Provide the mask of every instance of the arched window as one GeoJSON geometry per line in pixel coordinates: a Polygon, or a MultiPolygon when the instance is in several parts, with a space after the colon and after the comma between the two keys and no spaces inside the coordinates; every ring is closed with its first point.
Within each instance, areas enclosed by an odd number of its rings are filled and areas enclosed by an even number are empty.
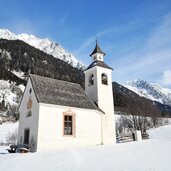
{"type": "Polygon", "coordinates": [[[31,117],[32,115],[32,114],[31,110],[29,110],[26,117],[31,117]]]}
{"type": "Polygon", "coordinates": [[[104,73],[103,72],[101,76],[102,84],[108,85],[108,82],[107,75],[104,73]]]}
{"type": "Polygon", "coordinates": [[[94,85],[94,75],[92,73],[89,78],[89,86],[94,85]]]}

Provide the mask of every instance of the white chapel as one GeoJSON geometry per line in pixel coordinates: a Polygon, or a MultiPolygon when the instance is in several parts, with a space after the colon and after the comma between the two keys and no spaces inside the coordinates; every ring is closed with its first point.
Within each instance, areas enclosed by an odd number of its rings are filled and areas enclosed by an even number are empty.
{"type": "Polygon", "coordinates": [[[28,80],[19,109],[20,116],[19,120],[18,139],[18,146],[30,145],[32,152],[65,148],[79,147],[84,146],[92,146],[104,144],[110,144],[115,143],[115,131],[114,108],[112,86],[112,68],[105,64],[103,60],[105,53],[100,48],[97,42],[95,48],[91,54],[92,60],[93,60],[89,67],[84,71],[85,77],[85,90],[78,84],[31,74],[28,80]]]}

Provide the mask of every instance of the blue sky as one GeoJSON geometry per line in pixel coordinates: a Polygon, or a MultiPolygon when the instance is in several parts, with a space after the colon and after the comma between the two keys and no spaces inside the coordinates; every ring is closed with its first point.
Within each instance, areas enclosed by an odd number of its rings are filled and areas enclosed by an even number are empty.
{"type": "Polygon", "coordinates": [[[46,37],[61,44],[66,49],[72,53],[80,60],[87,65],[91,62],[91,58],[89,56],[95,45],[95,39],[97,38],[101,48],[107,54],[105,57],[105,62],[113,68],[113,80],[121,83],[138,78],[146,80],[150,82],[156,82],[166,87],[171,88],[171,0],[87,0],[45,0],[1,0],[0,4],[1,8],[0,13],[0,28],[5,28],[15,33],[24,33],[33,34],[44,39],[46,37]]]}

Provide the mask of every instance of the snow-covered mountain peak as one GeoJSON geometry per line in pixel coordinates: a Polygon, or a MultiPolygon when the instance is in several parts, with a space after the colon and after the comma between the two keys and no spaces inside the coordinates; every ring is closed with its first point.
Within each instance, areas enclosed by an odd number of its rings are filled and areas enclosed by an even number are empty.
{"type": "Polygon", "coordinates": [[[14,40],[15,38],[15,34],[11,33],[8,29],[0,29],[0,38],[11,40],[14,40]]]}
{"type": "Polygon", "coordinates": [[[84,68],[85,66],[84,64],[76,59],[74,55],[67,51],[59,44],[54,42],[55,41],[50,41],[50,40],[46,38],[44,39],[39,38],[33,35],[25,34],[26,33],[17,34],[17,35],[11,32],[7,29],[0,29],[0,38],[4,39],[13,40],[21,40],[36,48],[41,50],[48,54],[49,54],[70,64],[71,65],[78,68],[84,68]]]}
{"type": "Polygon", "coordinates": [[[158,84],[154,83],[150,83],[146,81],[140,79],[136,79],[136,80],[126,82],[124,85],[124,86],[133,91],[141,96],[145,97],[152,100],[160,102],[164,104],[171,105],[171,90],[169,89],[164,88],[162,87],[158,84]]]}
{"type": "Polygon", "coordinates": [[[133,80],[131,81],[127,81],[126,84],[129,85],[135,86],[138,87],[142,87],[147,86],[150,84],[148,82],[138,78],[138,79],[133,80]]]}

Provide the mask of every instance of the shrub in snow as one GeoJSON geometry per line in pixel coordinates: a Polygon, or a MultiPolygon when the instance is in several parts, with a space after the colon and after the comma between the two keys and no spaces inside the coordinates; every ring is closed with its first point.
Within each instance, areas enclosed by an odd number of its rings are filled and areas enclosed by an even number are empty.
{"type": "Polygon", "coordinates": [[[6,137],[6,142],[10,144],[17,144],[17,133],[18,133],[17,129],[13,132],[9,132],[6,137]]]}

